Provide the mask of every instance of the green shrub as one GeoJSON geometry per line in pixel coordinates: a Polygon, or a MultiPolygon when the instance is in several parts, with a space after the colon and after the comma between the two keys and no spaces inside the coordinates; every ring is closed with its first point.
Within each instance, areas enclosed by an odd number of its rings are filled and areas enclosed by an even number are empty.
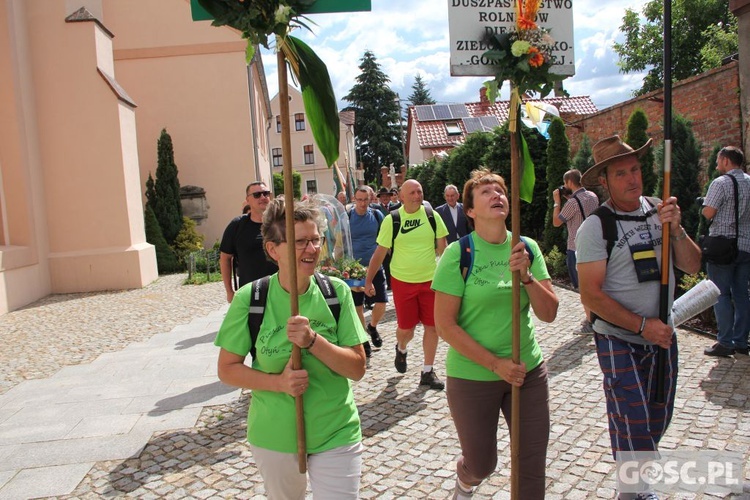
{"type": "Polygon", "coordinates": [[[212,273],[209,275],[200,272],[192,275],[192,277],[186,278],[183,284],[188,285],[201,285],[203,284],[222,281],[221,273],[212,273]]]}
{"type": "Polygon", "coordinates": [[[549,273],[552,278],[564,278],[568,276],[568,273],[566,261],[566,254],[560,252],[556,244],[545,256],[545,262],[549,273]]]}
{"type": "Polygon", "coordinates": [[[196,227],[196,223],[191,219],[187,217],[183,217],[183,224],[174,241],[174,250],[183,269],[187,268],[187,260],[190,253],[202,250],[203,246],[204,236],[197,232],[196,227]]]}

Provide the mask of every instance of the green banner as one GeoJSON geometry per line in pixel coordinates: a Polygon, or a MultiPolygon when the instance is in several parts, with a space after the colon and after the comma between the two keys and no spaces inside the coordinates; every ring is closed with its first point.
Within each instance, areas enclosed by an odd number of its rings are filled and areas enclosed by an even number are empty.
{"type": "MultiPolygon", "coordinates": [[[[367,11],[371,11],[371,0],[318,0],[303,12],[303,14],[326,13],[346,12],[367,11]]],[[[213,18],[200,4],[198,0],[191,0],[192,21],[212,20],[213,18]]]]}

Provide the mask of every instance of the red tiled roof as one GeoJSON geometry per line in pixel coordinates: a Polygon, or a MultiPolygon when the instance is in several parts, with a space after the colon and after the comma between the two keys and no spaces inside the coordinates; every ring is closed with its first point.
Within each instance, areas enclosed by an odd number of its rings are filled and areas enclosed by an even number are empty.
{"type": "MultiPolygon", "coordinates": [[[[433,149],[448,150],[463,143],[467,132],[461,119],[420,121],[417,115],[415,107],[411,106],[409,110],[409,120],[414,122],[418,144],[421,149],[433,149]],[[457,122],[463,131],[463,135],[448,135],[446,129],[446,123],[452,123],[457,122]]],[[[589,96],[577,96],[575,97],[553,97],[540,100],[544,102],[551,104],[558,108],[560,112],[569,115],[577,115],[581,116],[599,112],[589,96]]],[[[502,124],[508,119],[508,113],[509,101],[498,101],[493,104],[478,102],[464,104],[470,117],[496,116],[502,124]]],[[[540,101],[537,99],[529,101],[540,101]]]]}

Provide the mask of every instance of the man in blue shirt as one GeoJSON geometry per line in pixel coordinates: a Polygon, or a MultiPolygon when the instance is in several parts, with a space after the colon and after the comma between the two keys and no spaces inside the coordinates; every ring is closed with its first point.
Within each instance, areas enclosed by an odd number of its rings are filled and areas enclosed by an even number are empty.
{"type": "MultiPolygon", "coordinates": [[[[354,208],[348,212],[353,254],[355,259],[359,260],[364,265],[368,265],[377,245],[376,241],[380,226],[384,218],[380,211],[369,206],[370,197],[368,187],[359,187],[355,192],[354,198],[355,204],[354,208]]],[[[365,297],[364,291],[353,291],[354,303],[358,314],[372,340],[373,346],[379,349],[382,345],[382,340],[377,329],[377,325],[384,315],[387,299],[385,274],[381,266],[372,282],[375,288],[375,294],[372,300],[374,304],[369,323],[365,324],[363,308],[365,297]]],[[[371,349],[368,341],[365,345],[366,354],[369,358],[371,349]]]]}

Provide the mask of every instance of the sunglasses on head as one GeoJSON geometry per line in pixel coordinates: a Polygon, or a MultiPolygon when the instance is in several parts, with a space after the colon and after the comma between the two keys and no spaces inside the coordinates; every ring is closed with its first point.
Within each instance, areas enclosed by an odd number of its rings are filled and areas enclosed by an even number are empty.
{"type": "Polygon", "coordinates": [[[271,192],[267,190],[265,191],[260,191],[252,193],[250,193],[255,199],[259,199],[261,196],[270,197],[271,192]]]}

